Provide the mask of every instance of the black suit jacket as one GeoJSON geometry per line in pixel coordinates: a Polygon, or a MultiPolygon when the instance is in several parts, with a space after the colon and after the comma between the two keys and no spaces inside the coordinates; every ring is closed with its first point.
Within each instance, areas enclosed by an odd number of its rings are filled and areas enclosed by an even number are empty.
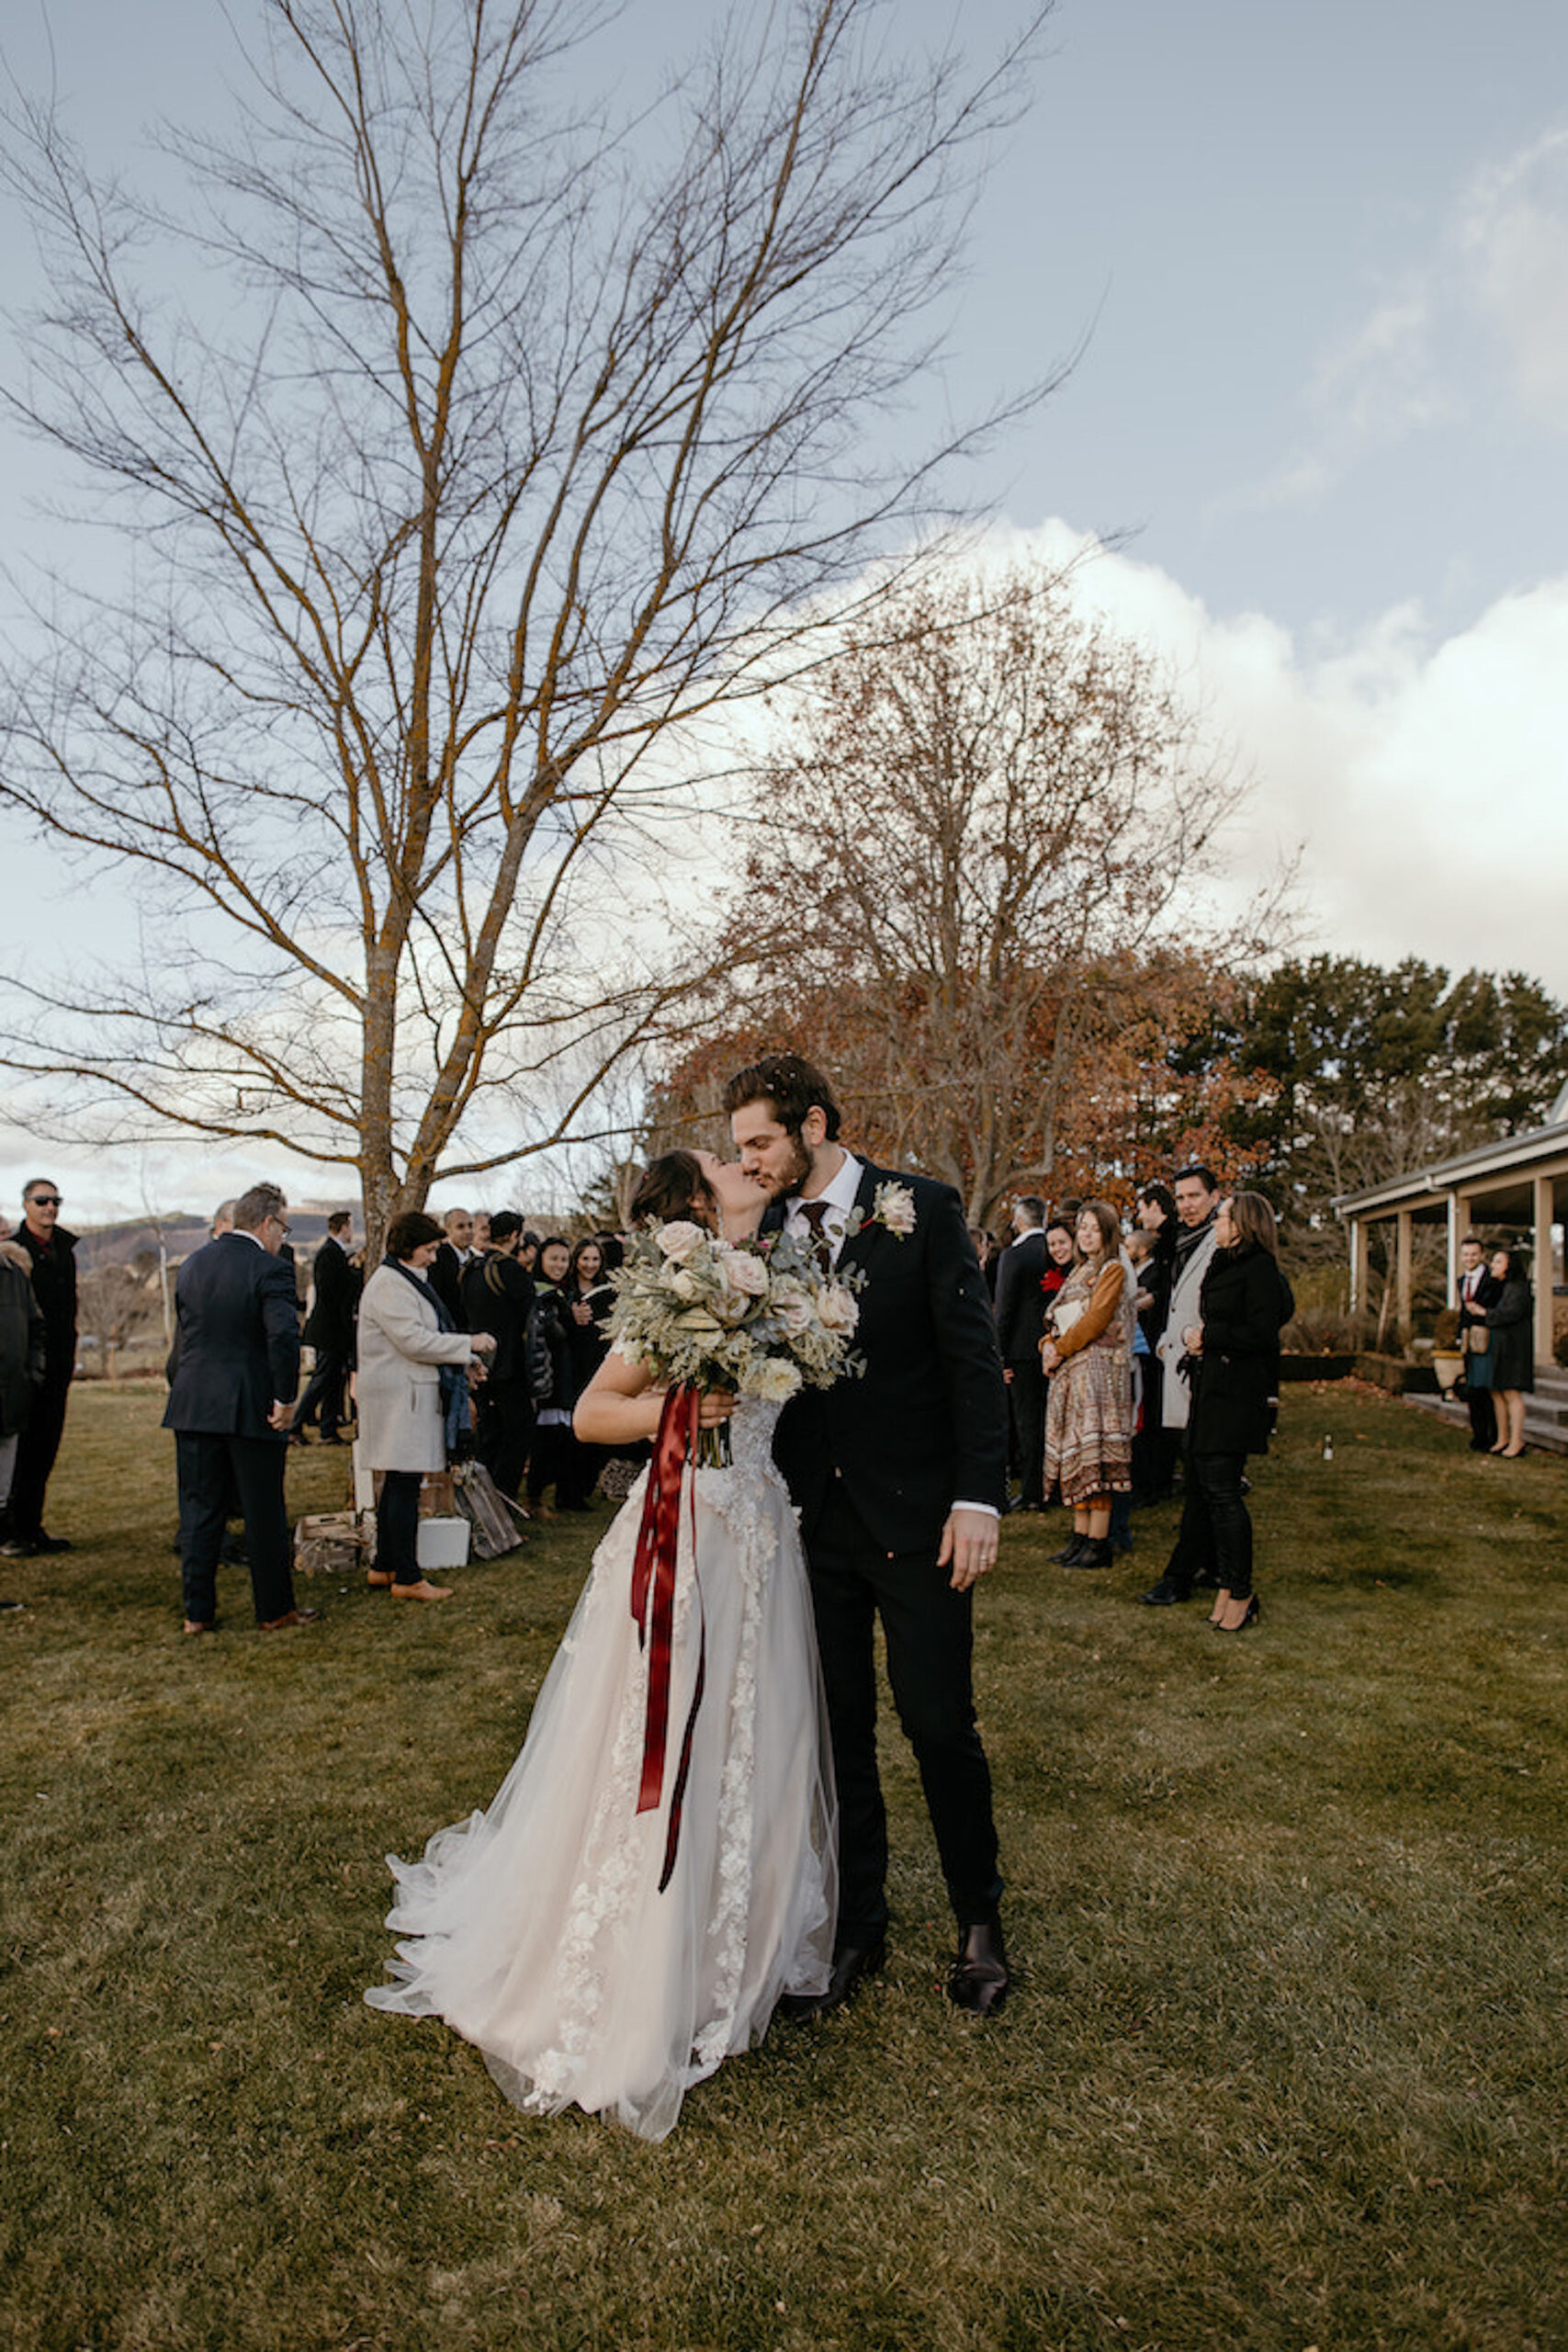
{"type": "MultiPolygon", "coordinates": [[[[855,1347],[866,1363],[863,1376],[844,1376],[827,1390],[805,1389],[784,1408],[775,1436],[775,1457],[800,1512],[808,1544],[836,1470],[870,1535],[890,1553],[935,1551],[943,1523],[956,1500],[1006,1505],[1007,1405],[990,1304],[955,1191],[931,1180],[865,1165],[856,1203],[869,1221],[878,1185],[897,1182],[915,1196],[916,1229],[904,1238],[869,1222],[843,1245],[839,1268],[864,1270],[855,1347]]],[[[776,1229],[784,1221],[783,1204],[774,1204],[763,1225],[776,1229]]]]}
{"type": "Polygon", "coordinates": [[[999,1351],[1004,1363],[1037,1362],[1043,1331],[1045,1300],[1040,1286],[1047,1261],[1043,1228],[1032,1228],[1022,1235],[999,1255],[995,1306],[999,1351]]]}
{"type": "Polygon", "coordinates": [[[446,1239],[438,1245],[435,1258],[429,1270],[428,1282],[447,1309],[457,1329],[467,1329],[461,1294],[462,1277],[469,1261],[461,1257],[454,1246],[446,1239]]]}
{"type": "Polygon", "coordinates": [[[347,1358],[353,1353],[355,1313],[362,1278],[335,1238],[329,1236],[318,1251],[313,1265],[314,1298],[302,1337],[315,1349],[347,1358]]]}
{"type": "Polygon", "coordinates": [[[192,1254],[179,1269],[175,1288],[176,1336],[171,1390],[163,1425],[175,1430],[248,1437],[284,1436],[267,1426],[273,1402],[292,1402],[298,1387],[300,1340],[295,1277],[292,1267],[241,1233],[220,1236],[192,1254]]]}

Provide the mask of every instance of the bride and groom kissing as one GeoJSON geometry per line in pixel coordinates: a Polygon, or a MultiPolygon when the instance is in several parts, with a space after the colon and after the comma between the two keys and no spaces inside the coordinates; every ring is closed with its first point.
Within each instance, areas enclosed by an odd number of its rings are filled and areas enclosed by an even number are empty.
{"type": "MultiPolygon", "coordinates": [[[[972,1587],[994,1564],[1005,1493],[1005,1395],[988,1303],[956,1194],[939,1182],[874,1168],[847,1150],[830,1083],[807,1060],[777,1053],[736,1074],[724,1094],[738,1160],[674,1152],[650,1168],[633,1212],[648,1222],[690,1216],[739,1238],[782,1232],[858,1284],[860,1372],[774,1405],[706,1397],[704,1420],[731,1419],[733,1467],[690,1472],[675,1599],[674,1675],[693,1699],[681,1771],[685,1812],[675,1873],[660,1885],[664,1825],[636,1808],[648,1668],[626,1603],[642,1501],[636,1490],[608,1534],[532,1715],[526,1743],[488,1811],[435,1836],[419,1864],[391,1862],[400,1888],[389,1924],[407,1936],[372,2006],[442,2018],[478,2046],[507,2096],[536,2113],[578,2104],[659,2139],[674,2124],[684,2089],[762,2037],[774,2015],[805,2020],[841,2007],[886,1959],[887,1830],[876,1759],[874,1625],[880,1617],[894,1703],[915,1756],[959,1935],[946,1991],[958,2008],[987,2016],[1001,2007],[1009,1987],[990,1780],[971,1696],[972,1587]]],[[[579,1406],[580,1435],[620,1444],[658,1431],[662,1399],[647,1368],[614,1352],[579,1406]]]]}

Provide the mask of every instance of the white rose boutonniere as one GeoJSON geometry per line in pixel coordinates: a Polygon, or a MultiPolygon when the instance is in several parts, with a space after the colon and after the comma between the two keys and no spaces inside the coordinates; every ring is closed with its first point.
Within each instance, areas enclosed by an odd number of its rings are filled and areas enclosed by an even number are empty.
{"type": "Polygon", "coordinates": [[[871,1222],[881,1225],[897,1238],[911,1236],[916,1229],[917,1216],[915,1198],[909,1188],[894,1181],[878,1185],[874,1194],[871,1222]]]}

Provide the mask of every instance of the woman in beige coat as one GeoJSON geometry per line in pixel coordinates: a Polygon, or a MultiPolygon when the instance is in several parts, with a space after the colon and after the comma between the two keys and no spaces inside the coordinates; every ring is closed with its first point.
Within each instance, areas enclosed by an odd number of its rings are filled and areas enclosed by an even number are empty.
{"type": "Polygon", "coordinates": [[[367,1580],[398,1597],[431,1601],[450,1598],[450,1591],[425,1579],[417,1564],[418,1497],[424,1474],[445,1470],[447,1459],[442,1373],[448,1366],[472,1379],[484,1377],[476,1357],[495,1346],[492,1335],[459,1332],[427,1275],[444,1235],[441,1226],[420,1211],[394,1217],[388,1231],[386,1258],[365,1285],[359,1307],[356,1385],[359,1466],[385,1474],[377,1512],[378,1549],[367,1580]]]}

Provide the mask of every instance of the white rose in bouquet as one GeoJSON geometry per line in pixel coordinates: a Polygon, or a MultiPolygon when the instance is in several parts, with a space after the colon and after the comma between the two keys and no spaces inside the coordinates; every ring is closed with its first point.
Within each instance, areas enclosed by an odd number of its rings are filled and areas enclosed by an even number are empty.
{"type": "Polygon", "coordinates": [[[797,1367],[785,1357],[770,1356],[761,1359],[748,1383],[749,1391],[764,1402],[784,1403],[796,1393],[802,1385],[802,1375],[797,1367]]]}
{"type": "Polygon", "coordinates": [[[725,1287],[745,1298],[761,1298],[766,1292],[769,1282],[768,1269],[762,1260],[748,1251],[730,1250],[722,1254],[719,1270],[725,1287]]]}
{"type": "Polygon", "coordinates": [[[676,1220],[666,1224],[660,1228],[656,1237],[658,1247],[665,1258],[682,1263],[691,1259],[709,1237],[702,1227],[689,1220],[676,1220]]]}
{"type": "Polygon", "coordinates": [[[671,1295],[684,1301],[694,1301],[700,1295],[700,1286],[694,1275],[683,1267],[679,1268],[670,1278],[668,1286],[671,1295]]]}
{"type": "Polygon", "coordinates": [[[818,1301],[818,1311],[822,1325],[829,1333],[848,1335],[858,1328],[859,1315],[858,1304],[852,1294],[841,1284],[832,1283],[825,1287],[818,1301]]]}
{"type": "Polygon", "coordinates": [[[773,1308],[779,1326],[790,1337],[798,1338],[809,1330],[816,1317],[816,1309],[809,1293],[798,1284],[788,1283],[777,1285],[773,1293],[773,1308]]]}

